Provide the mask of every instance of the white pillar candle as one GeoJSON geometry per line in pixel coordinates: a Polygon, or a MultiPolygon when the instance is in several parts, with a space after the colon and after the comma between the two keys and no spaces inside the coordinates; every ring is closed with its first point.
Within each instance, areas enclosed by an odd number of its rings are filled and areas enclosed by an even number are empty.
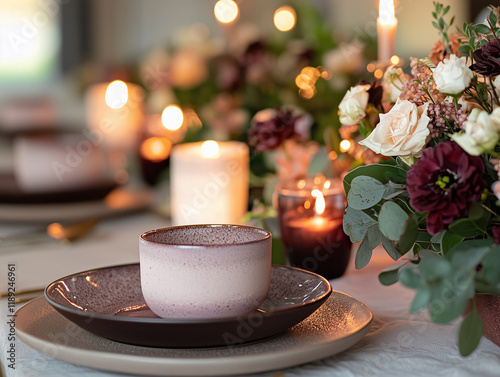
{"type": "Polygon", "coordinates": [[[139,86],[121,81],[112,81],[114,82],[96,84],[89,87],[85,94],[86,118],[88,126],[93,134],[93,138],[102,142],[107,146],[121,150],[128,151],[136,149],[138,145],[140,132],[144,122],[144,114],[143,107],[144,91],[139,86]]]}
{"type": "Polygon", "coordinates": [[[388,63],[395,52],[395,40],[398,21],[395,15],[394,0],[380,0],[379,7],[379,16],[377,19],[378,43],[378,61],[388,63]]]}
{"type": "Polygon", "coordinates": [[[174,147],[171,156],[171,201],[172,221],[175,225],[188,224],[215,224],[219,223],[236,224],[241,223],[241,218],[247,212],[249,183],[249,149],[246,144],[239,142],[220,142],[208,141],[204,142],[181,144],[174,147]]]}

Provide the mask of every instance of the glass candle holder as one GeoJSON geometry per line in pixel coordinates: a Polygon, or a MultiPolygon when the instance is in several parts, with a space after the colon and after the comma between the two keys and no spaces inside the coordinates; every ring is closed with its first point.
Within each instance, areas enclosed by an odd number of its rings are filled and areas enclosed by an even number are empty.
{"type": "Polygon", "coordinates": [[[349,238],[343,231],[343,218],[346,202],[345,196],[340,181],[326,180],[317,178],[302,180],[286,184],[278,190],[278,211],[282,242],[286,259],[288,265],[298,267],[321,275],[328,279],[336,278],[343,275],[349,262],[352,244],[349,238]]]}

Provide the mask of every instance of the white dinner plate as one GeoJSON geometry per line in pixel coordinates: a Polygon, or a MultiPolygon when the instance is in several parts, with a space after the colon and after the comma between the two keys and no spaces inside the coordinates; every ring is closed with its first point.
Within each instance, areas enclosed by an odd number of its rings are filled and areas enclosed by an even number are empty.
{"type": "MultiPolygon", "coordinates": [[[[328,300],[312,315],[282,335],[264,341],[237,346],[196,349],[173,349],[136,346],[115,342],[95,335],[81,328],[67,319],[50,306],[43,296],[28,303],[17,311],[16,330],[20,339],[28,345],[44,353],[61,360],[83,366],[115,372],[154,376],[202,376],[246,374],[283,369],[328,357],[346,350],[358,342],[369,330],[373,317],[372,313],[364,304],[341,292],[333,291],[328,300]]],[[[252,331],[251,326],[241,331],[252,331]]]]}

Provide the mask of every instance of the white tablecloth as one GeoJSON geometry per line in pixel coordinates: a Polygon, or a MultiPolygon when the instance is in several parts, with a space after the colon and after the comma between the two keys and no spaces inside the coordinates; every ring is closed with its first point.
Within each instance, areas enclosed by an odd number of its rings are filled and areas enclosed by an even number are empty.
{"type": "MultiPolygon", "coordinates": [[[[381,252],[376,252],[369,266],[362,270],[356,270],[351,266],[343,277],[332,281],[333,288],[351,295],[368,306],[374,314],[374,320],[370,331],[358,344],[341,354],[319,361],[285,370],[258,374],[263,377],[280,376],[385,376],[500,376],[500,349],[484,337],[475,353],[465,359],[459,355],[456,344],[458,327],[457,323],[443,326],[432,324],[425,313],[409,314],[408,308],[414,293],[398,284],[390,287],[384,287],[378,282],[377,275],[384,267],[391,264],[391,260],[381,252]]],[[[138,236],[146,230],[167,226],[169,222],[152,214],[145,213],[102,221],[90,235],[72,245],[63,245],[51,241],[19,248],[15,253],[7,253],[0,247],[0,292],[7,291],[7,263],[16,263],[16,290],[22,290],[41,287],[63,276],[93,268],[119,264],[138,262],[138,236]]],[[[16,377],[53,376],[115,377],[120,375],[74,365],[51,358],[35,350],[16,338],[16,354],[15,371],[7,367],[8,333],[7,300],[0,301],[0,359],[3,375],[16,377]]],[[[0,224],[0,232],[5,233],[13,229],[0,224]]]]}

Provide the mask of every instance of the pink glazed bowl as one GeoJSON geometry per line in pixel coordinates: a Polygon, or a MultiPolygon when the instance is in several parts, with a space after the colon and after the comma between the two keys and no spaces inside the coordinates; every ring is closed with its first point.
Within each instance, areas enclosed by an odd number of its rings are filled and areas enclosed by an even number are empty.
{"type": "Polygon", "coordinates": [[[265,230],[253,227],[234,225],[189,225],[153,230],[143,233],[140,237],[140,268],[142,293],[149,308],[158,316],[164,318],[196,319],[205,318],[209,319],[239,316],[255,311],[265,299],[269,291],[271,271],[271,233],[265,230]]]}

